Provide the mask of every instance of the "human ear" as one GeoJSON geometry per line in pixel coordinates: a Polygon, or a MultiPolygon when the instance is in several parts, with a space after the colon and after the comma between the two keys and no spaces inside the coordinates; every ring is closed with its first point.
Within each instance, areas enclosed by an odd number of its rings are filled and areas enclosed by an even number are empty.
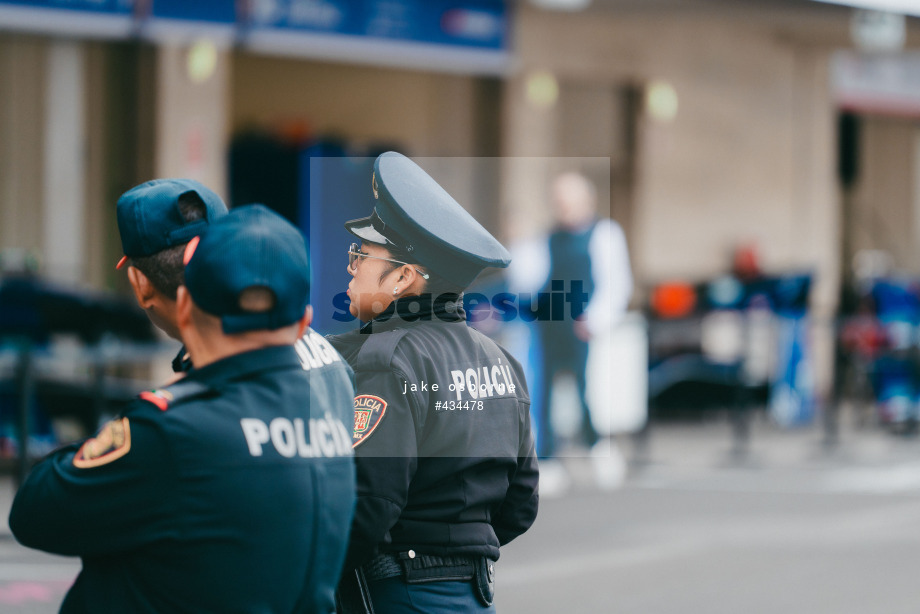
{"type": "Polygon", "coordinates": [[[297,338],[300,338],[304,333],[311,323],[313,318],[313,309],[311,305],[307,305],[303,316],[298,323],[298,331],[297,338]]]}
{"type": "Polygon", "coordinates": [[[155,299],[157,292],[153,285],[144,273],[135,267],[129,266],[127,270],[128,278],[134,292],[138,305],[145,310],[150,308],[155,299]]]}
{"type": "Polygon", "coordinates": [[[417,274],[413,266],[406,265],[401,268],[399,281],[405,280],[407,286],[411,286],[415,280],[417,274]]]}
{"type": "Polygon", "coordinates": [[[177,290],[176,305],[176,324],[181,333],[187,328],[191,326],[192,312],[192,300],[185,286],[180,286],[177,290]]]}

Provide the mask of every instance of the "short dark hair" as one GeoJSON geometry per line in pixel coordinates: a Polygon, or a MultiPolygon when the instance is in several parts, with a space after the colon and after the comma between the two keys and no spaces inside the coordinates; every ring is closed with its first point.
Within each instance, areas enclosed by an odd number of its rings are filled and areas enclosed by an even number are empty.
{"type": "Polygon", "coordinates": [[[449,281],[428,269],[426,271],[430,278],[426,280],[424,292],[436,297],[448,294],[462,295],[466,288],[455,283],[449,281]]]}
{"type": "MultiPolygon", "coordinates": [[[[160,251],[149,256],[133,257],[129,259],[130,265],[135,267],[143,273],[150,281],[156,290],[172,300],[176,300],[178,287],[184,284],[184,268],[183,259],[186,242],[160,251]]],[[[198,194],[192,191],[181,195],[178,200],[180,212],[186,223],[206,218],[206,206],[198,194]]]]}
{"type": "Polygon", "coordinates": [[[400,264],[391,262],[387,262],[384,269],[378,278],[378,284],[382,283],[385,277],[387,277],[391,272],[404,265],[400,264]]]}
{"type": "MultiPolygon", "coordinates": [[[[422,268],[429,276],[425,283],[423,293],[432,295],[436,297],[445,294],[461,294],[465,291],[465,287],[456,284],[447,280],[435,273],[429,268],[413,262],[408,252],[390,247],[387,249],[392,259],[401,261],[411,266],[422,268]]],[[[383,272],[378,279],[378,283],[382,282],[384,278],[397,268],[404,265],[393,263],[388,263],[389,265],[383,272]]]]}

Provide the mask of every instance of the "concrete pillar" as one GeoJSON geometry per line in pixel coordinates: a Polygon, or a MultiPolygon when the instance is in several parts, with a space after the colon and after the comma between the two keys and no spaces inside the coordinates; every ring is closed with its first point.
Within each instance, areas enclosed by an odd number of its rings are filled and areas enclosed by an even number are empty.
{"type": "Polygon", "coordinates": [[[794,218],[790,228],[795,261],[789,264],[813,271],[815,284],[811,296],[812,322],[811,335],[816,392],[825,399],[832,387],[834,360],[834,320],[840,289],[840,231],[841,225],[840,194],[837,186],[836,111],[828,86],[829,65],[827,51],[811,48],[796,50],[793,89],[792,129],[794,168],[792,191],[794,218]]]}
{"type": "Polygon", "coordinates": [[[45,112],[43,200],[43,233],[42,244],[45,274],[51,279],[81,283],[86,276],[85,246],[87,237],[84,226],[86,204],[85,197],[85,168],[86,130],[84,114],[85,57],[83,44],[75,41],[54,40],[49,44],[46,66],[47,83],[45,112]]]}
{"type": "Polygon", "coordinates": [[[222,196],[227,197],[227,135],[229,117],[230,53],[226,50],[217,49],[214,69],[201,80],[194,80],[190,77],[188,56],[190,48],[183,45],[163,44],[157,50],[157,83],[156,138],[154,170],[157,177],[183,177],[199,180],[222,196]]]}
{"type": "Polygon", "coordinates": [[[548,204],[548,185],[555,168],[551,157],[557,154],[556,140],[559,110],[555,103],[535,104],[527,95],[528,80],[529,74],[519,73],[505,83],[503,122],[504,131],[503,140],[502,203],[505,216],[503,221],[504,235],[510,241],[532,237],[546,229],[551,221],[548,204]]]}
{"type": "Polygon", "coordinates": [[[796,51],[794,71],[792,129],[794,168],[792,189],[794,217],[790,227],[794,255],[789,265],[810,268],[815,272],[817,284],[812,295],[815,311],[823,317],[831,315],[835,310],[839,294],[840,222],[839,192],[837,186],[836,111],[828,86],[828,58],[826,52],[808,48],[796,51]]]}
{"type": "Polygon", "coordinates": [[[85,253],[86,273],[83,281],[88,285],[98,289],[114,287],[113,278],[124,278],[123,271],[114,271],[114,263],[120,258],[120,242],[115,221],[115,203],[107,189],[108,161],[115,160],[123,164],[125,160],[111,157],[106,143],[112,114],[107,98],[108,78],[108,55],[113,52],[106,43],[86,42],[84,51],[85,57],[86,142],[84,159],[85,207],[83,231],[87,239],[84,247],[85,253]],[[111,249],[115,243],[119,244],[119,249],[111,249]]]}
{"type": "Polygon", "coordinates": [[[14,249],[27,250],[38,256],[42,248],[42,192],[43,162],[42,158],[44,125],[43,114],[45,103],[45,42],[38,38],[15,35],[0,35],[0,141],[0,245],[0,251],[14,249]]]}
{"type": "Polygon", "coordinates": [[[468,77],[438,75],[431,78],[428,107],[429,111],[426,150],[430,157],[419,161],[420,165],[436,178],[449,193],[478,219],[483,217],[482,203],[478,196],[474,179],[475,164],[474,153],[474,81],[468,77]]]}

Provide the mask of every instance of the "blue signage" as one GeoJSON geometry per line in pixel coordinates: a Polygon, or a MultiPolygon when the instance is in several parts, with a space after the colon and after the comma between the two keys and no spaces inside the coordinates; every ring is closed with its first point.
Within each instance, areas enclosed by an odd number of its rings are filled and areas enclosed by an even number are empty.
{"type": "Polygon", "coordinates": [[[131,36],[134,20],[135,0],[0,0],[0,29],[99,38],[127,38],[131,36]]]}
{"type": "Polygon", "coordinates": [[[252,50],[297,56],[464,71],[501,72],[508,64],[510,9],[506,0],[0,0],[0,29],[27,30],[76,36],[125,38],[137,35],[156,39],[177,34],[183,38],[206,35],[225,38],[228,44],[236,40],[252,50]]]}
{"type": "Polygon", "coordinates": [[[84,11],[108,14],[131,14],[134,8],[135,0],[0,0],[0,6],[7,5],[33,8],[84,11]]]}
{"type": "Polygon", "coordinates": [[[345,35],[413,42],[501,50],[507,46],[507,6],[503,0],[365,0],[358,2],[343,0],[252,0],[246,20],[250,27],[345,35]]]}
{"type": "Polygon", "coordinates": [[[237,21],[236,3],[232,0],[198,0],[193,2],[188,0],[152,0],[151,17],[184,21],[208,22],[215,25],[234,25],[237,21]]]}

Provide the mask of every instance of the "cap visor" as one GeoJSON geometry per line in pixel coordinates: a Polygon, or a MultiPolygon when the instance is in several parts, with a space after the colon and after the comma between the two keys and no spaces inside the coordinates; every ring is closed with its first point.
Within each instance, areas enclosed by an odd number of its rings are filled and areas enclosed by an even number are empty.
{"type": "Polygon", "coordinates": [[[371,222],[371,217],[367,217],[345,222],[345,228],[352,234],[365,241],[382,245],[391,245],[392,243],[383,235],[374,228],[371,222]]]}

